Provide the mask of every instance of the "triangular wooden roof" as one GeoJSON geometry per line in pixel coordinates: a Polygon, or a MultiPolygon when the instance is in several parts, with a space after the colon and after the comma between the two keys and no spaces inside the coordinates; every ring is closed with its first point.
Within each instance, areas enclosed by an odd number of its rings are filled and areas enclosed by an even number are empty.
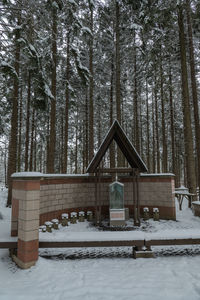
{"type": "Polygon", "coordinates": [[[88,173],[95,173],[103,157],[111,144],[114,139],[115,141],[121,150],[123,154],[132,168],[137,168],[141,172],[147,172],[148,170],[145,164],[130,141],[117,120],[115,120],[109,130],[101,145],[98,150],[96,154],[91,161],[86,171],[88,173]]]}

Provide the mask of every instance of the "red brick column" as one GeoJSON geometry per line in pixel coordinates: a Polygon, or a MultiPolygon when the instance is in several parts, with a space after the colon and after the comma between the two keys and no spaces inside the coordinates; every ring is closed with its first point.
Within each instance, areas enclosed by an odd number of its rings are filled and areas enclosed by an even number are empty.
{"type": "Polygon", "coordinates": [[[23,173],[24,177],[19,177],[19,174],[14,174],[14,176],[18,176],[13,178],[13,204],[14,204],[12,216],[12,224],[11,235],[15,234],[16,226],[18,227],[18,242],[17,256],[13,257],[18,266],[24,269],[28,268],[34,265],[38,258],[39,234],[40,193],[40,178],[37,173],[32,172],[33,176],[31,176],[31,173],[23,173]],[[18,226],[17,225],[17,213],[18,215],[18,226]]]}

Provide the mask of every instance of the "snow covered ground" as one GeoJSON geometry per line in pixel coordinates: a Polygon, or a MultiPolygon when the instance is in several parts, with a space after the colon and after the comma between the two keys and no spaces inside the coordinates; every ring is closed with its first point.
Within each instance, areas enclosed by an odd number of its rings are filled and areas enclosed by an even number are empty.
{"type": "MultiPolygon", "coordinates": [[[[141,300],[145,299],[152,300],[159,299],[200,300],[200,246],[179,246],[171,247],[154,247],[156,258],[148,259],[141,259],[133,260],[131,253],[131,248],[71,249],[40,249],[40,257],[36,265],[28,270],[21,270],[16,267],[9,257],[7,250],[0,250],[0,300],[7,300],[11,299],[20,300],[38,299],[45,300],[69,299],[74,300],[78,299],[89,300],[125,300],[134,299],[141,300]]],[[[158,235],[167,234],[171,231],[184,235],[188,232],[195,232],[200,234],[200,218],[193,216],[191,210],[187,208],[187,202],[183,203],[183,211],[177,211],[177,221],[165,221],[155,222],[150,220],[142,224],[141,228],[137,230],[137,235],[150,233],[158,235]]],[[[58,239],[64,236],[72,236],[73,233],[80,236],[86,232],[97,234],[97,229],[92,227],[89,223],[85,222],[68,226],[52,233],[40,233],[40,239],[58,239]]],[[[2,239],[10,233],[10,217],[11,209],[5,207],[7,191],[0,191],[0,236],[2,239]]]]}

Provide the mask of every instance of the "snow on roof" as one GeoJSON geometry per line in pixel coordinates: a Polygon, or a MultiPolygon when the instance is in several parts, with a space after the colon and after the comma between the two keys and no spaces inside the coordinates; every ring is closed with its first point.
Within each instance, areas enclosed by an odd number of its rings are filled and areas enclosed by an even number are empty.
{"type": "Polygon", "coordinates": [[[192,204],[200,205],[200,201],[193,201],[192,204]]]}
{"type": "Polygon", "coordinates": [[[16,172],[18,173],[13,173],[11,177],[15,178],[18,177],[44,177],[42,178],[49,177],[86,177],[91,176],[87,173],[85,174],[51,174],[53,173],[49,174],[45,174],[38,172],[16,172]]]}
{"type": "MultiPolygon", "coordinates": [[[[88,173],[82,174],[49,174],[45,174],[38,172],[15,172],[17,173],[13,173],[12,176],[13,178],[22,177],[40,177],[44,178],[55,177],[87,177],[92,176],[88,173]]],[[[171,173],[150,173],[152,174],[141,173],[140,175],[143,177],[171,177],[173,176],[174,178],[175,175],[171,173]]]]}
{"type": "Polygon", "coordinates": [[[45,177],[43,178],[48,177],[87,177],[91,175],[87,173],[85,174],[42,174],[42,177],[45,177]]]}
{"type": "Polygon", "coordinates": [[[13,173],[11,177],[42,177],[43,175],[42,173],[38,172],[15,172],[17,173],[13,173]]]}
{"type": "Polygon", "coordinates": [[[172,173],[147,173],[149,174],[145,173],[141,173],[140,176],[145,177],[155,177],[153,176],[157,177],[155,176],[162,177],[167,177],[165,176],[169,177],[173,177],[176,175],[172,173]]]}

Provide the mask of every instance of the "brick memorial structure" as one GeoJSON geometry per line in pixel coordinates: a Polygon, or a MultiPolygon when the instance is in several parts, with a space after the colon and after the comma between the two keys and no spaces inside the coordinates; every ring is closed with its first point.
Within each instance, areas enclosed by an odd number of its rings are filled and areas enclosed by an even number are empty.
{"type": "MultiPolygon", "coordinates": [[[[17,253],[12,257],[21,268],[27,268],[35,264],[38,258],[39,234],[39,225],[43,225],[47,221],[54,219],[61,219],[62,213],[81,212],[85,214],[90,210],[95,216],[95,221],[96,225],[100,225],[103,218],[110,216],[112,206],[109,201],[109,185],[112,185],[114,175],[118,174],[119,185],[123,186],[123,192],[121,196],[123,201],[123,215],[120,224],[125,224],[125,212],[129,212],[129,215],[133,217],[135,227],[140,225],[140,215],[142,215],[144,207],[148,207],[150,216],[153,216],[153,209],[158,208],[160,219],[167,219],[176,220],[174,193],[174,174],[145,174],[148,170],[145,164],[133,146],[118,122],[115,120],[94,157],[91,161],[87,169],[87,174],[65,175],[67,174],[43,174],[36,172],[28,172],[16,173],[12,175],[12,213],[11,236],[18,236],[18,242],[17,253]],[[104,156],[113,141],[117,143],[128,163],[128,168],[101,168],[101,163],[104,156]]],[[[112,222],[118,220],[113,224],[119,224],[119,217],[115,210],[112,222]]],[[[117,209],[117,197],[115,193],[112,199],[113,207],[117,209]]],[[[111,221],[109,225],[113,225],[111,221]]]]}
{"type": "MultiPolygon", "coordinates": [[[[42,225],[46,221],[56,218],[61,219],[62,213],[69,213],[73,211],[83,211],[87,212],[89,210],[95,212],[95,176],[91,176],[87,174],[81,175],[66,175],[44,174],[33,172],[16,173],[12,175],[13,184],[12,197],[12,213],[11,236],[18,236],[18,250],[15,260],[18,265],[23,268],[27,268],[33,265],[37,261],[38,255],[38,247],[39,225],[42,225]]],[[[175,220],[176,218],[174,195],[174,174],[141,174],[139,181],[140,205],[141,215],[144,207],[148,207],[152,217],[153,213],[153,208],[158,207],[161,219],[168,219],[175,220]]],[[[101,181],[102,215],[108,216],[109,212],[109,185],[112,181],[112,176],[102,176],[101,181]]],[[[124,200],[125,208],[129,208],[130,215],[132,216],[134,212],[132,193],[132,180],[127,176],[121,176],[118,180],[124,184],[124,200]]]]}

